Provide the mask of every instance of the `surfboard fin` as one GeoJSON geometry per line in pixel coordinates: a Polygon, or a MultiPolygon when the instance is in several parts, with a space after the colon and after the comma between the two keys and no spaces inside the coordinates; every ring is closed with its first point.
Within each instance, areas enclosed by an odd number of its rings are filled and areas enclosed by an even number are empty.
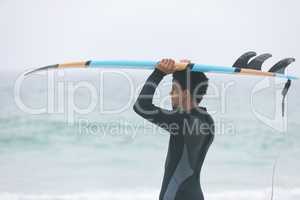
{"type": "Polygon", "coordinates": [[[284,71],[288,65],[295,61],[295,58],[286,58],[284,59],[283,59],[278,62],[272,67],[271,68],[269,71],[270,72],[279,73],[284,74],[284,71]]]}
{"type": "Polygon", "coordinates": [[[233,67],[242,68],[246,68],[244,67],[248,66],[248,63],[251,58],[257,55],[256,52],[252,51],[248,51],[250,52],[247,52],[243,54],[237,59],[233,65],[233,67]]]}
{"type": "Polygon", "coordinates": [[[247,66],[247,68],[258,70],[261,70],[262,65],[264,61],[271,57],[272,57],[272,55],[268,53],[264,53],[266,54],[262,54],[258,56],[251,60],[247,66]]]}

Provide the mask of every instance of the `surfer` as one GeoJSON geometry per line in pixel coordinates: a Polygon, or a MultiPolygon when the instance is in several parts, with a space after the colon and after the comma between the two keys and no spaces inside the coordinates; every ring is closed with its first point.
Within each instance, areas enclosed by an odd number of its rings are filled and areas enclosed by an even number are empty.
{"type": "Polygon", "coordinates": [[[160,194],[160,200],[199,200],[203,199],[203,194],[200,185],[200,172],[207,152],[214,138],[214,124],[213,120],[204,107],[199,106],[206,92],[208,85],[208,80],[203,72],[207,72],[229,74],[234,74],[282,78],[287,80],[282,91],[282,117],[284,117],[285,109],[284,104],[287,93],[291,85],[291,81],[299,78],[285,74],[285,70],[295,59],[290,57],[283,59],[276,63],[267,71],[261,71],[263,62],[273,55],[267,53],[256,56],[256,52],[250,51],[240,56],[231,67],[198,64],[187,61],[176,63],[171,59],[163,59],[158,63],[154,61],[94,60],[56,64],[42,67],[26,72],[25,76],[39,71],[51,69],[75,68],[109,68],[148,69],[154,70],[147,80],[134,106],[134,111],[144,118],[166,130],[170,133],[169,146],[167,157],[165,164],[165,171],[160,194]],[[173,73],[172,89],[170,93],[172,102],[173,110],[168,110],[155,106],[152,102],[153,96],[158,85],[164,76],[173,73]]]}
{"type": "Polygon", "coordinates": [[[188,67],[182,71],[176,71],[175,62],[171,59],[162,59],[156,66],[156,67],[145,83],[134,105],[134,111],[145,119],[157,125],[166,130],[170,133],[168,152],[165,164],[165,170],[159,198],[161,200],[203,200],[204,198],[200,184],[200,172],[207,152],[214,138],[214,123],[212,118],[204,107],[199,106],[207,90],[208,84],[208,79],[204,73],[191,71],[193,65],[187,59],[180,62],[189,62],[188,67]],[[153,96],[158,85],[166,74],[173,74],[172,87],[170,94],[173,108],[171,111],[157,106],[152,103],[153,96]]]}

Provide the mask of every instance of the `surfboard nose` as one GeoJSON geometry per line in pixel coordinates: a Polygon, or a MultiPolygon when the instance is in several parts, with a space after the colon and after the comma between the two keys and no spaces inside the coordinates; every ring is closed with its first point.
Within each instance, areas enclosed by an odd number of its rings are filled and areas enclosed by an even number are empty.
{"type": "Polygon", "coordinates": [[[35,69],[28,72],[23,75],[26,76],[33,73],[40,71],[51,69],[57,69],[59,65],[57,64],[53,65],[49,65],[35,69]]]}

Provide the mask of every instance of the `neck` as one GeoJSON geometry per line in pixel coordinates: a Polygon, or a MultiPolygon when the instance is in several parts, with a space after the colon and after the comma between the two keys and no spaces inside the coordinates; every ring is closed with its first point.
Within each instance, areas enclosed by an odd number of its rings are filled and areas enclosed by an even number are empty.
{"type": "Polygon", "coordinates": [[[180,105],[175,109],[178,109],[186,112],[190,112],[193,108],[198,107],[198,104],[196,102],[192,101],[191,102],[185,103],[184,103],[180,105]]]}

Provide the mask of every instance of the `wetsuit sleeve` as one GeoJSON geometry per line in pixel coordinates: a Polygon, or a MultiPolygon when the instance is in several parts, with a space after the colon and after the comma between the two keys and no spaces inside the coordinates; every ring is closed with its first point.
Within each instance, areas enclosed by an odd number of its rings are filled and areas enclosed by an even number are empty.
{"type": "Polygon", "coordinates": [[[166,74],[158,69],[156,68],[148,78],[141,91],[133,107],[134,111],[143,118],[168,130],[170,126],[170,124],[176,122],[177,118],[176,114],[172,111],[164,109],[154,105],[152,101],[153,100],[153,96],[158,85],[163,78],[166,74]]]}

